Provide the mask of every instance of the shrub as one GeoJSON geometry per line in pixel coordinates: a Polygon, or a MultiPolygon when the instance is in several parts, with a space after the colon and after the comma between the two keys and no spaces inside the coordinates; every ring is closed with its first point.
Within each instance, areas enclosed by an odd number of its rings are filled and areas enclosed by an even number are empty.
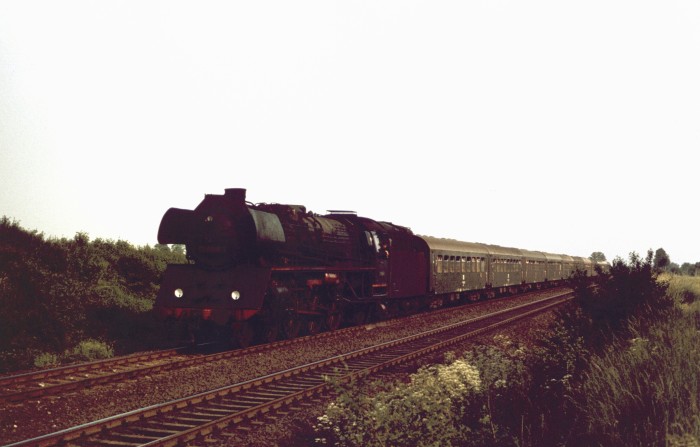
{"type": "Polygon", "coordinates": [[[410,383],[403,386],[393,387],[387,384],[375,384],[373,391],[355,383],[341,390],[339,397],[327,407],[326,413],[318,419],[316,429],[319,434],[318,443],[339,446],[381,446],[392,445],[433,446],[449,446],[460,437],[459,422],[472,402],[470,401],[481,387],[478,371],[462,359],[450,365],[440,365],[421,368],[417,373],[412,375],[410,383]]]}
{"type": "Polygon", "coordinates": [[[59,359],[56,354],[44,352],[39,354],[34,357],[34,366],[40,368],[47,368],[59,365],[59,359]]]}
{"type": "Polygon", "coordinates": [[[523,414],[527,406],[528,375],[525,370],[525,351],[511,342],[507,337],[495,336],[493,345],[477,347],[460,359],[451,354],[445,357],[449,364],[424,367],[410,377],[410,383],[395,385],[379,382],[364,387],[357,384],[339,388],[339,396],[328,408],[315,427],[319,436],[317,444],[341,446],[383,446],[387,445],[434,446],[486,446],[523,445],[523,414]]]}
{"type": "Polygon", "coordinates": [[[613,337],[626,337],[627,321],[633,317],[645,317],[640,321],[651,321],[673,307],[673,301],[666,293],[667,283],[658,280],[657,275],[652,266],[653,253],[649,251],[645,260],[635,253],[631,253],[627,263],[618,257],[614,260],[609,273],[600,272],[594,279],[594,287],[589,287],[588,282],[579,282],[576,287],[577,303],[582,313],[581,317],[572,322],[584,337],[589,348],[595,350],[602,348],[611,341],[613,337]]]}
{"type": "Polygon", "coordinates": [[[17,222],[4,217],[0,220],[0,309],[0,370],[4,372],[32,366],[35,353],[48,352],[59,356],[86,338],[106,340],[120,348],[139,349],[149,348],[159,344],[150,311],[156,295],[161,274],[167,263],[183,263],[187,261],[181,246],[174,249],[164,245],[153,247],[135,247],[124,241],[90,240],[87,234],[79,233],[72,239],[45,239],[42,234],[22,229],[17,222]]]}
{"type": "Polygon", "coordinates": [[[112,347],[102,341],[92,339],[88,339],[82,341],[71,350],[67,351],[65,356],[67,360],[74,361],[91,361],[110,358],[114,356],[114,351],[112,347]]]}

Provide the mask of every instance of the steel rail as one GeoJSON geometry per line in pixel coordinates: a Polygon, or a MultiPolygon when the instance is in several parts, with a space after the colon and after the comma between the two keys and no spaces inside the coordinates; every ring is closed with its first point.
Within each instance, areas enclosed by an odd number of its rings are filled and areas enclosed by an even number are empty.
{"type": "MultiPolygon", "coordinates": [[[[5,447],[51,446],[67,442],[75,446],[78,439],[95,435],[138,422],[155,424],[132,428],[132,432],[114,433],[117,439],[127,438],[128,441],[105,441],[105,444],[143,445],[151,447],[158,445],[172,446],[212,432],[217,429],[270,412],[319,393],[327,387],[326,377],[335,376],[342,381],[374,373],[392,366],[409,361],[534,314],[545,311],[569,299],[572,293],[566,293],[496,312],[354,351],[214,390],[133,411],[35,438],[11,444],[5,447]],[[505,317],[510,313],[515,315],[494,323],[450,336],[445,340],[440,339],[445,335],[497,317],[505,317]],[[172,422],[156,422],[157,416],[164,417],[173,415],[172,422]],[[195,406],[205,403],[210,407],[199,408],[195,406]],[[178,423],[176,410],[182,414],[178,423]],[[337,365],[344,365],[345,371],[340,370],[337,365]],[[518,313],[527,308],[534,308],[526,312],[518,313]]],[[[100,439],[88,439],[89,445],[100,445],[100,439]]]]}
{"type": "Polygon", "coordinates": [[[176,348],[148,353],[126,356],[104,360],[100,360],[55,368],[29,372],[16,375],[0,377],[0,402],[16,402],[24,399],[52,394],[108,381],[110,377],[128,373],[124,371],[114,371],[115,368],[122,368],[137,365],[141,363],[164,360],[182,352],[183,348],[176,348]],[[58,381],[58,383],[46,384],[41,381],[58,381]],[[26,387],[17,391],[17,387],[26,387]]]}
{"type": "MultiPolygon", "coordinates": [[[[24,400],[58,394],[69,391],[115,382],[148,374],[158,373],[174,369],[184,368],[200,364],[248,355],[298,343],[307,343],[310,337],[322,338],[339,335],[348,335],[354,332],[362,332],[367,325],[349,327],[333,331],[323,332],[314,335],[278,341],[266,344],[256,345],[243,349],[231,350],[153,365],[138,366],[139,363],[165,360],[187,350],[183,347],[149,353],[96,361],[37,371],[11,376],[0,377],[0,402],[20,402],[24,400]],[[42,383],[49,380],[57,381],[57,383],[42,383]],[[129,369],[113,370],[118,367],[129,369]],[[25,388],[17,390],[17,386],[25,388]]],[[[456,307],[449,307],[430,312],[431,316],[453,311],[456,307]]],[[[405,317],[409,319],[420,318],[423,314],[416,314],[405,317]]],[[[369,323],[369,325],[390,324],[386,321],[377,323],[369,323]]],[[[462,306],[474,306],[476,303],[467,303],[462,306]]],[[[528,292],[518,296],[526,296],[534,292],[528,292]]]]}

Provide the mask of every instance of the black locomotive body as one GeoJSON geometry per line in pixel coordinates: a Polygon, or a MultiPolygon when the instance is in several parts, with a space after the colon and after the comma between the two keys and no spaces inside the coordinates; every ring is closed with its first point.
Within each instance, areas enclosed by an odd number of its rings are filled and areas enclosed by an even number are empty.
{"type": "Polygon", "coordinates": [[[357,324],[369,318],[382,318],[409,310],[440,306],[446,301],[469,299],[560,283],[577,268],[595,275],[594,264],[586,259],[496,246],[417,236],[407,228],[358,216],[351,212],[337,211],[321,216],[309,212],[301,205],[255,204],[245,202],[245,189],[227,189],[223,195],[209,195],[193,210],[169,209],[160,223],[158,241],[163,244],[185,244],[189,263],[167,266],[154,309],[160,316],[186,321],[193,329],[206,322],[223,329],[244,346],[256,337],[269,342],[279,337],[295,337],[302,329],[309,333],[337,329],[345,319],[357,324]]]}
{"type": "Polygon", "coordinates": [[[348,212],[334,212],[325,216],[318,216],[297,205],[263,204],[253,205],[245,201],[245,189],[229,189],[222,195],[209,195],[193,210],[169,209],[164,216],[159,229],[158,241],[165,244],[185,244],[190,264],[167,266],[154,309],[162,316],[186,320],[195,324],[202,321],[229,326],[237,337],[249,341],[256,333],[269,341],[279,336],[294,337],[303,327],[310,333],[324,328],[336,329],[348,314],[359,321],[365,319],[371,311],[369,303],[379,304],[387,300],[425,295],[428,279],[424,266],[427,262],[425,243],[406,228],[360,217],[348,212]]]}

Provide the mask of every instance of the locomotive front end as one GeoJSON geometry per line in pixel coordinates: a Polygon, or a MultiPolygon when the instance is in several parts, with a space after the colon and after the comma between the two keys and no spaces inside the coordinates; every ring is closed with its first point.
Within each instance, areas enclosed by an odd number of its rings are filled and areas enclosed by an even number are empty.
{"type": "Polygon", "coordinates": [[[273,214],[255,210],[248,207],[245,201],[245,189],[227,189],[223,195],[206,195],[203,201],[193,210],[171,208],[163,215],[158,234],[158,242],[164,244],[184,244],[190,264],[169,265],[164,273],[154,308],[158,316],[188,321],[196,326],[205,321],[210,321],[220,326],[249,319],[261,309],[270,278],[271,269],[260,262],[260,256],[284,242],[284,233],[278,217],[273,214]]]}

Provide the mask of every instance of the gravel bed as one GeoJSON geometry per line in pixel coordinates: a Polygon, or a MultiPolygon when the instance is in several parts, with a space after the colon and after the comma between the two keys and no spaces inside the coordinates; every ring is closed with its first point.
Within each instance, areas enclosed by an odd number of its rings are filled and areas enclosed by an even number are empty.
{"type": "MultiPolygon", "coordinates": [[[[226,447],[235,446],[262,447],[307,447],[315,445],[313,427],[317,422],[317,418],[325,413],[326,406],[331,402],[332,398],[326,397],[314,400],[312,405],[302,413],[294,413],[267,420],[262,424],[251,429],[241,430],[234,428],[228,428],[203,440],[188,444],[188,447],[226,447]]],[[[496,334],[508,336],[522,346],[531,347],[554,320],[554,313],[549,311],[527,319],[494,332],[483,335],[454,346],[449,350],[459,355],[479,345],[495,343],[493,339],[496,334]]],[[[406,383],[410,380],[409,375],[416,372],[421,365],[444,363],[444,353],[437,353],[432,356],[423,358],[418,362],[406,365],[400,371],[380,377],[383,382],[406,383]]]]}
{"type": "Polygon", "coordinates": [[[225,386],[296,366],[427,330],[449,322],[455,322],[538,299],[552,291],[546,291],[519,298],[505,298],[458,308],[448,313],[422,314],[388,322],[366,325],[361,336],[350,337],[340,334],[277,349],[240,358],[227,359],[202,365],[155,374],[112,385],[102,385],[60,396],[50,396],[15,404],[0,404],[0,439],[2,445],[38,436],[140,408],[225,386]]]}

